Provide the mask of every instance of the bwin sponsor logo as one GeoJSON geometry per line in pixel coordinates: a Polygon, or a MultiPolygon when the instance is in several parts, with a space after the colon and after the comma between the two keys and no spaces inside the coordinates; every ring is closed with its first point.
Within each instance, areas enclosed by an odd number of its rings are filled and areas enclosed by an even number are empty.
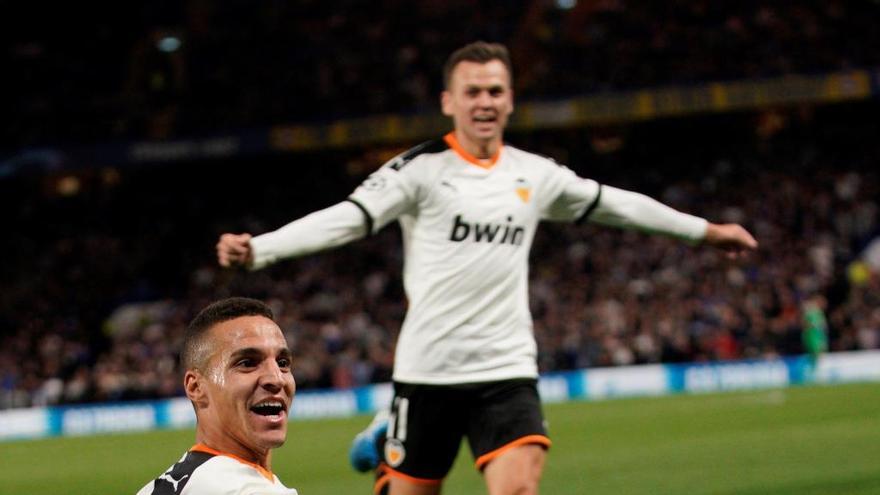
{"type": "MultiPolygon", "coordinates": [[[[453,226],[450,235],[449,240],[456,242],[460,242],[470,239],[476,242],[482,242],[504,244],[509,244],[518,246],[522,244],[525,234],[525,228],[511,223],[503,224],[481,223],[468,223],[462,220],[462,215],[457,215],[454,220],[453,226]]],[[[509,215],[506,222],[512,222],[513,218],[509,215]]]]}

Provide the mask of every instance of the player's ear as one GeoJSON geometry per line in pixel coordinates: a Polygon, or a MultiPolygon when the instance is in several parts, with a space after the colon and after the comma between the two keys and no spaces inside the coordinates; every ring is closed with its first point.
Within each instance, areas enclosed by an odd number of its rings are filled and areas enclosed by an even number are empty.
{"type": "Polygon", "coordinates": [[[453,115],[452,100],[451,102],[452,96],[448,90],[444,90],[441,94],[441,107],[443,115],[450,117],[454,116],[453,115]]]}
{"type": "Polygon", "coordinates": [[[184,389],[187,396],[197,407],[203,407],[207,405],[208,399],[204,384],[205,377],[197,370],[187,370],[184,377],[184,389]]]}

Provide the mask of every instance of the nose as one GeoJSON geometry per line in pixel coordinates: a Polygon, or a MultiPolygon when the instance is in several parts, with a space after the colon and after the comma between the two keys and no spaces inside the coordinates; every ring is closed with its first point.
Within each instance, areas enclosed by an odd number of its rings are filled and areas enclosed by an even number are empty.
{"type": "Polygon", "coordinates": [[[292,383],[292,375],[291,375],[280,367],[276,362],[270,361],[263,367],[263,371],[260,376],[259,382],[260,386],[274,393],[280,391],[286,386],[288,381],[292,383]]]}
{"type": "Polygon", "coordinates": [[[488,91],[484,90],[479,92],[477,96],[476,102],[478,106],[483,108],[492,106],[492,99],[488,91]]]}

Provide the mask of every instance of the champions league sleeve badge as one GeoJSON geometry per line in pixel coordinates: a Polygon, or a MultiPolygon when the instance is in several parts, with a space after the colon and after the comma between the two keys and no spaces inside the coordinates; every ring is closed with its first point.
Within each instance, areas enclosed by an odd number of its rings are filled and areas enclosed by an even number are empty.
{"type": "Polygon", "coordinates": [[[387,183],[386,179],[383,177],[377,176],[374,174],[369,177],[362,183],[361,187],[368,191],[379,191],[385,188],[387,183]]]}

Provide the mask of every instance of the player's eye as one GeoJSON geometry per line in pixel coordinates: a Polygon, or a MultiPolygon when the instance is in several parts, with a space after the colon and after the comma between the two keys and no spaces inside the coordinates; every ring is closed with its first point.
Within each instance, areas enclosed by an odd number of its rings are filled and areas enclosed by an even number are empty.
{"type": "Polygon", "coordinates": [[[283,369],[287,369],[291,367],[291,360],[287,358],[279,358],[277,361],[278,366],[283,369]]]}
{"type": "Polygon", "coordinates": [[[490,90],[490,95],[493,97],[497,97],[502,95],[503,93],[503,89],[501,88],[493,88],[491,89],[490,90]]]}
{"type": "Polygon", "coordinates": [[[235,364],[236,367],[245,368],[252,368],[256,366],[256,360],[249,358],[245,358],[238,360],[235,364]]]}

